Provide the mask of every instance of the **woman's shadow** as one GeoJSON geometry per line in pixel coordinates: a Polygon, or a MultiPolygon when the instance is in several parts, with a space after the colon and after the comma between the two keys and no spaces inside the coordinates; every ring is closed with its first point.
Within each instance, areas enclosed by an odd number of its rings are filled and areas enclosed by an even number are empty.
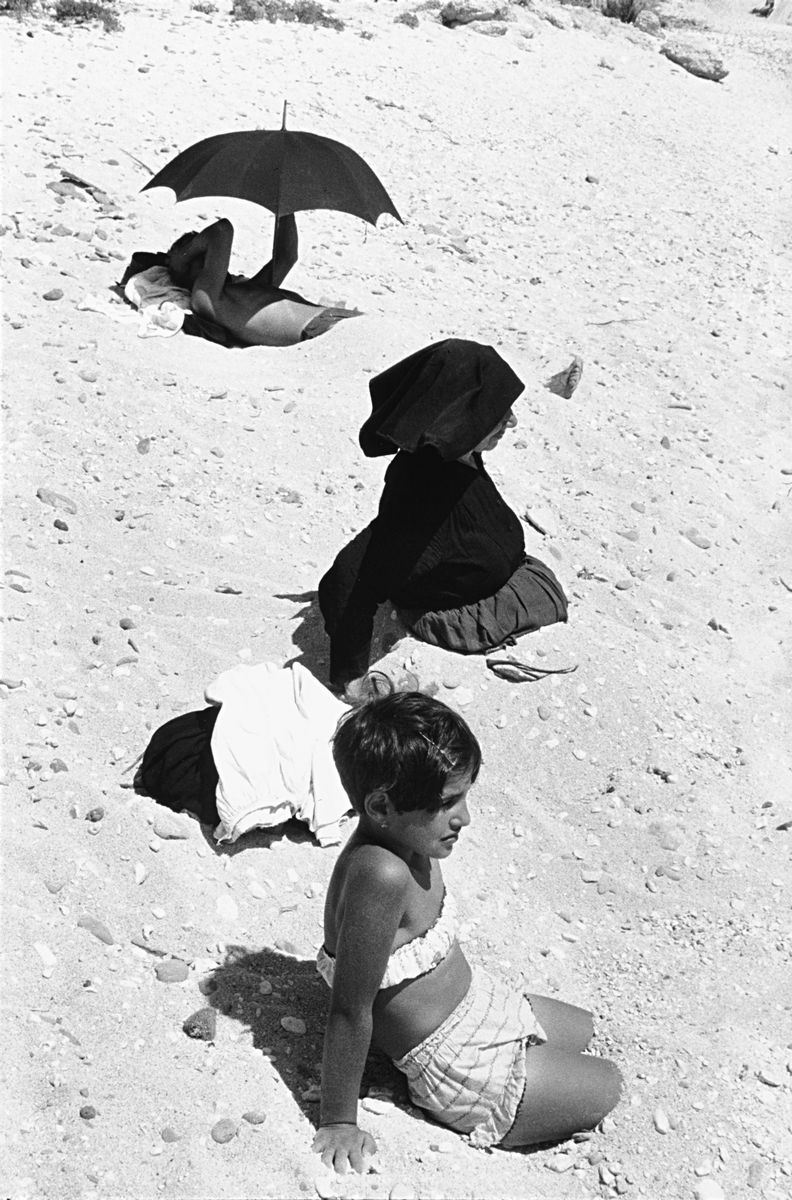
{"type": "Polygon", "coordinates": [[[292,632],[292,641],[298,652],[285,662],[286,667],[298,661],[318,679],[326,683],[329,675],[329,645],[318,600],[318,591],[299,593],[275,593],[277,599],[285,600],[303,605],[293,616],[297,623],[292,632]]]}
{"type": "MultiPolygon", "coordinates": [[[[288,666],[298,661],[326,686],[329,681],[329,641],[319,606],[318,591],[294,594],[284,593],[276,594],[276,598],[303,605],[293,616],[298,622],[292,633],[292,641],[299,651],[283,664],[288,666]]],[[[393,615],[393,607],[389,602],[379,606],[374,618],[370,656],[372,664],[389,653],[397,643],[408,634],[408,629],[393,615]]]]}
{"type": "MultiPolygon", "coordinates": [[[[270,1059],[303,1113],[314,1126],[318,1126],[322,1052],[329,990],[318,975],[314,961],[299,958],[272,948],[252,951],[242,946],[228,945],[224,964],[215,969],[208,984],[208,1003],[218,1011],[248,1027],[252,1031],[254,1048],[270,1059]]],[[[365,1096],[375,1089],[391,1094],[396,1103],[410,1104],[405,1080],[389,1060],[377,1050],[369,1052],[359,1095],[365,1096]]]]}

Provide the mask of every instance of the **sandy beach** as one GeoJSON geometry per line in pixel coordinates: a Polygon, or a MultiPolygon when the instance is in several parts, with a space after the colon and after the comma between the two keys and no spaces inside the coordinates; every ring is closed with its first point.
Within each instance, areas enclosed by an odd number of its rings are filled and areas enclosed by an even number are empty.
{"type": "Polygon", "coordinates": [[[122,4],[123,30],[4,18],[3,342],[3,886],[6,1133],[0,1180],[12,1200],[310,1197],[711,1200],[783,1200],[792,1190],[791,734],[792,447],[789,443],[792,165],[792,26],[752,16],[750,0],[665,5],[672,23],[653,35],[586,9],[534,0],[501,22],[444,27],[435,7],[390,0],[327,0],[344,30],[232,20],[226,4],[203,14],[179,0],[122,4]],[[479,1152],[411,1107],[397,1071],[372,1060],[360,1117],[380,1146],[371,1174],[334,1178],[311,1152],[327,998],[312,961],[322,940],[323,895],[336,855],[295,822],[218,848],[207,829],[132,791],[133,764],[159,724],[202,705],[205,686],[234,664],[298,660],[326,683],[329,651],[315,600],[317,582],[343,544],[374,516],[386,460],[365,460],[356,444],[371,377],[409,352],[448,335],[493,344],[526,383],[511,429],[487,464],[508,503],[525,521],[527,550],[550,564],[570,596],[570,621],[522,639],[516,653],[532,663],[578,670],[529,685],[497,680],[484,664],[401,637],[386,608],[377,641],[386,669],[409,669],[472,724],[485,753],[468,829],[443,869],[459,903],[466,954],[514,984],[592,1008],[598,1049],[620,1065],[626,1093],[602,1130],[536,1153],[479,1152]],[[371,226],[331,211],[299,214],[300,258],[288,285],[315,300],[365,313],[298,347],[227,350],[194,337],[139,338],[139,316],[113,290],[134,250],[164,250],[180,232],[228,215],[236,227],[234,270],[253,272],[269,257],[272,216],[241,201],[189,200],[139,189],[176,152],[210,133],[278,126],[285,98],[292,125],[344,141],[367,157],[405,219],[371,226]],[[671,34],[710,48],[730,72],[720,84],[694,76],[659,53],[671,34]],[[547,385],[578,354],[585,364],[580,387],[566,400],[547,385]],[[217,1013],[213,1041],[188,1039],[183,1022],[205,1005],[217,1013]],[[185,978],[167,983],[157,969],[178,959],[185,978]]]}

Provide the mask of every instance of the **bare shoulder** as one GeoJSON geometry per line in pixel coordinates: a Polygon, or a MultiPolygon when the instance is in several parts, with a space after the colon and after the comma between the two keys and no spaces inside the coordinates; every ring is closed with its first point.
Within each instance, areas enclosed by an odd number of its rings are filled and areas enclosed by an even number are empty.
{"type": "Polygon", "coordinates": [[[350,856],[347,866],[347,888],[355,891],[375,889],[379,895],[396,900],[404,896],[412,883],[412,876],[409,867],[402,859],[384,847],[367,843],[356,847],[350,856]]]}

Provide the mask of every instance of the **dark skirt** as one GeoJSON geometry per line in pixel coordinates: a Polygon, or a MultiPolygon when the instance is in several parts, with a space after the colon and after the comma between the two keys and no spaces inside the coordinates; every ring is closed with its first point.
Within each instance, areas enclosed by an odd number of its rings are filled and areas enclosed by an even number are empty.
{"type": "Polygon", "coordinates": [[[175,812],[187,810],[195,815],[202,823],[216,825],[219,821],[215,798],[218,776],[211,750],[211,738],[220,708],[213,706],[202,710],[189,712],[171,719],[155,731],[144,753],[134,780],[134,787],[138,793],[149,796],[175,812]]]}
{"type": "Polygon", "coordinates": [[[551,570],[539,560],[527,556],[505,585],[492,596],[458,608],[420,612],[400,610],[398,614],[413,636],[428,643],[462,654],[486,653],[521,636],[548,625],[567,621],[567,601],[560,584],[551,570]]]}

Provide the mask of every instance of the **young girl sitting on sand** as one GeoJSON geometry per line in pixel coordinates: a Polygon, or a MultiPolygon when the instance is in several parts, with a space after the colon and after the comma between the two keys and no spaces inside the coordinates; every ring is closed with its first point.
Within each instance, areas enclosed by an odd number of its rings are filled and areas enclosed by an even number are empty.
{"type": "Polygon", "coordinates": [[[456,939],[454,898],[444,888],[440,867],[469,823],[468,794],[482,763],[479,743],[463,719],[441,702],[414,691],[374,698],[344,715],[334,736],[333,753],[340,777],[360,821],[340,855],[329,884],[318,970],[332,989],[323,1060],[320,1123],[313,1145],[325,1165],[339,1172],[364,1170],[366,1157],[377,1152],[373,1138],[357,1126],[357,1108],[361,1078],[371,1042],[378,1046],[407,1077],[412,1102],[478,1146],[519,1147],[560,1140],[595,1125],[617,1104],[621,1075],[610,1061],[582,1054],[592,1036],[592,1016],[582,1009],[542,996],[514,994],[483,971],[470,967],[456,939]]]}

